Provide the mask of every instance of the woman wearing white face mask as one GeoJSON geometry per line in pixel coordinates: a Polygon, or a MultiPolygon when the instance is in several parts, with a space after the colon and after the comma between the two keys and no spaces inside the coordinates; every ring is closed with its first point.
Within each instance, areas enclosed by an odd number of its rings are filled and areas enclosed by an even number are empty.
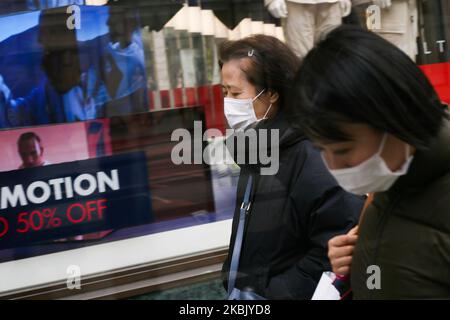
{"type": "Polygon", "coordinates": [[[237,131],[243,131],[247,128],[251,127],[255,127],[260,121],[267,119],[267,116],[272,108],[273,104],[274,103],[270,102],[269,106],[261,118],[257,118],[254,106],[255,101],[265,92],[265,88],[254,98],[240,99],[224,97],[224,113],[229,124],[231,128],[235,129],[237,131]]]}
{"type": "Polygon", "coordinates": [[[448,107],[441,103],[430,82],[415,64],[400,50],[373,33],[349,27],[339,27],[330,33],[305,59],[295,79],[296,106],[292,111],[291,119],[300,126],[321,150],[324,163],[343,188],[355,194],[375,193],[373,201],[365,210],[359,226],[347,234],[333,238],[329,243],[329,255],[335,274],[350,275],[355,299],[450,299],[450,129],[448,107]]]}
{"type": "Polygon", "coordinates": [[[327,256],[327,242],[333,236],[347,231],[356,224],[363,204],[363,199],[345,192],[332,177],[321,162],[320,155],[304,135],[292,129],[288,124],[285,114],[286,106],[292,82],[299,60],[287,46],[273,37],[259,35],[236,41],[225,42],[220,48],[220,62],[224,92],[224,112],[230,126],[240,134],[248,134],[254,129],[259,139],[264,129],[279,131],[279,140],[270,145],[248,144],[244,150],[246,163],[237,162],[241,169],[237,193],[237,199],[228,258],[223,267],[223,280],[230,299],[310,299],[323,271],[331,270],[327,256]],[[259,157],[261,148],[266,148],[262,154],[278,155],[272,147],[279,147],[278,170],[272,174],[264,175],[261,169],[267,165],[259,157]],[[253,155],[257,160],[255,164],[250,161],[253,155]]]}

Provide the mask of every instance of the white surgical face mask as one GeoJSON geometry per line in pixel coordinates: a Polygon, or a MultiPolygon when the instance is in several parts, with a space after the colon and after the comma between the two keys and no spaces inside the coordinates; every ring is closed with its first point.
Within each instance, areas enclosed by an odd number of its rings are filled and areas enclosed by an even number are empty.
{"type": "Polygon", "coordinates": [[[256,124],[261,121],[265,119],[272,105],[270,105],[262,119],[257,119],[254,109],[253,102],[266,90],[262,90],[255,98],[251,99],[242,99],[224,98],[224,111],[227,121],[231,128],[237,131],[242,131],[251,126],[256,124]]]}
{"type": "MultiPolygon", "coordinates": [[[[383,138],[378,151],[371,157],[360,164],[354,167],[343,169],[332,170],[328,168],[331,173],[343,189],[354,194],[362,195],[374,192],[382,192],[388,190],[400,176],[405,175],[407,172],[414,157],[409,155],[409,145],[406,145],[406,160],[402,167],[398,171],[392,172],[386,164],[384,160],[381,156],[387,136],[386,133],[383,138]]],[[[322,153],[322,157],[325,164],[328,167],[326,162],[322,153]]]]}

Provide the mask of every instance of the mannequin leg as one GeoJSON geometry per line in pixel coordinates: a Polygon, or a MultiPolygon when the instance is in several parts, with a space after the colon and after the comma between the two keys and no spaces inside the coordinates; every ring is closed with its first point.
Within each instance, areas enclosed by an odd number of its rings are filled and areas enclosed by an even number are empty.
{"type": "Polygon", "coordinates": [[[284,26],[286,37],[286,42],[300,58],[305,57],[307,53],[311,50],[314,44],[315,22],[314,13],[317,5],[311,4],[294,3],[287,0],[288,17],[286,19],[284,26]]]}
{"type": "Polygon", "coordinates": [[[317,43],[325,34],[333,29],[338,26],[342,24],[342,14],[339,3],[338,2],[334,3],[323,3],[317,4],[316,15],[316,28],[314,36],[314,42],[317,43]]]}

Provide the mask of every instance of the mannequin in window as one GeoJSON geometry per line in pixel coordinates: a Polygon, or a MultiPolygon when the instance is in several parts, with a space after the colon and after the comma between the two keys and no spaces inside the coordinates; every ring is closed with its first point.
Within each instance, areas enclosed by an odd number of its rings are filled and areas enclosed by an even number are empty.
{"type": "Polygon", "coordinates": [[[361,24],[370,30],[378,34],[395,45],[407,54],[414,62],[418,53],[417,43],[418,31],[418,17],[417,0],[352,0],[353,8],[363,20],[361,24]]]}
{"type": "Polygon", "coordinates": [[[265,0],[265,5],[270,13],[276,18],[283,18],[283,22],[286,38],[288,44],[300,58],[303,58],[320,38],[321,34],[336,27],[342,23],[342,18],[350,14],[351,10],[351,0],[265,0]]]}

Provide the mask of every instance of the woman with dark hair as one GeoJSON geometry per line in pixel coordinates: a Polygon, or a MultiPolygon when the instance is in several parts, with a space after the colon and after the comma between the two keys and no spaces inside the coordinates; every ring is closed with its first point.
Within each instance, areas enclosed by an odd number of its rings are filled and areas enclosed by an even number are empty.
{"type": "MultiPolygon", "coordinates": [[[[278,155],[273,148],[279,148],[278,170],[272,174],[262,174],[265,163],[258,158],[261,145],[248,143],[243,150],[249,160],[253,154],[258,160],[254,163],[238,163],[241,168],[237,191],[237,203],[233,221],[229,255],[223,267],[223,278],[230,299],[310,299],[323,272],[331,269],[327,256],[327,242],[333,236],[347,231],[356,224],[363,204],[363,197],[357,197],[343,191],[322,164],[319,154],[305,137],[291,128],[288,124],[285,112],[293,79],[300,61],[287,46],[272,36],[257,35],[240,40],[224,42],[220,48],[220,62],[224,93],[224,112],[230,127],[243,134],[249,134],[253,129],[262,140],[260,133],[277,131],[280,139],[266,148],[264,154],[278,155]]],[[[234,139],[238,134],[227,139],[234,139]]]]}
{"type": "Polygon", "coordinates": [[[297,74],[294,86],[296,98],[291,118],[322,152],[324,162],[342,187],[348,191],[357,194],[374,193],[374,198],[360,222],[359,229],[330,240],[329,256],[335,273],[342,275],[349,274],[355,299],[450,298],[450,130],[448,118],[448,107],[441,102],[429,81],[409,57],[396,47],[373,33],[352,27],[339,27],[332,32],[308,54],[297,74]]]}

